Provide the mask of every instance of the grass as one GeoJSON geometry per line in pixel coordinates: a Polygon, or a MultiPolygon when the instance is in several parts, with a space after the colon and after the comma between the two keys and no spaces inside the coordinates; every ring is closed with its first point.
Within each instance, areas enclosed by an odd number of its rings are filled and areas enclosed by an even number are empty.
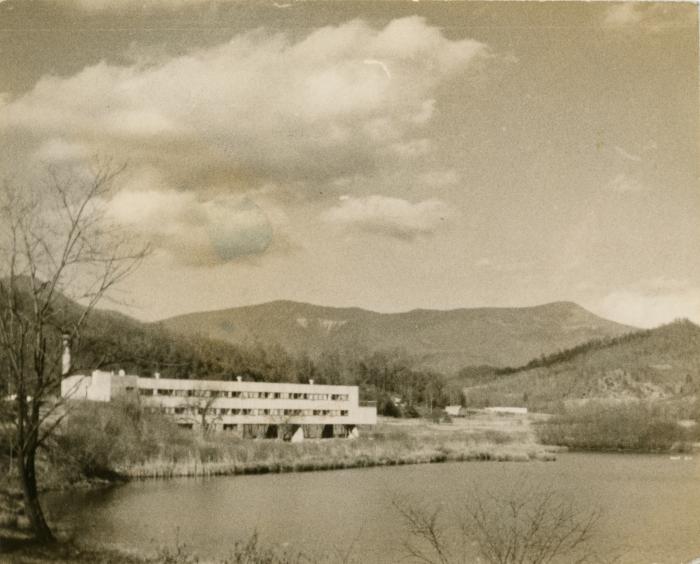
{"type": "Polygon", "coordinates": [[[440,424],[421,420],[382,420],[376,427],[363,431],[358,439],[308,439],[301,443],[290,443],[279,440],[245,439],[223,432],[204,435],[196,430],[181,429],[164,414],[144,412],[137,404],[116,402],[109,404],[84,403],[77,405],[57,436],[47,458],[55,480],[74,484],[86,479],[132,479],[325,470],[361,467],[465,460],[527,460],[547,457],[542,446],[537,444],[528,421],[486,416],[440,424]]]}
{"type": "Polygon", "coordinates": [[[541,446],[533,442],[528,432],[521,430],[510,432],[494,429],[473,429],[463,425],[380,423],[376,429],[355,440],[342,439],[308,440],[302,443],[289,443],[272,440],[245,440],[227,437],[221,434],[204,439],[195,437],[185,449],[165,445],[157,455],[140,462],[126,464],[117,471],[130,478],[149,478],[316,471],[363,467],[478,460],[526,461],[537,458],[545,459],[549,456],[541,446]]]}

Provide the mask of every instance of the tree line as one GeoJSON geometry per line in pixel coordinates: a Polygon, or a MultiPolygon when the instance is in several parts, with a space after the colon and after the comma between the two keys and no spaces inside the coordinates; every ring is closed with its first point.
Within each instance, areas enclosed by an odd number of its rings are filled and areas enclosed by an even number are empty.
{"type": "Polygon", "coordinates": [[[146,325],[121,315],[105,312],[94,312],[81,336],[79,347],[75,347],[74,370],[86,372],[93,369],[120,370],[148,377],[157,373],[164,378],[233,380],[238,377],[253,381],[306,383],[311,380],[318,384],[359,386],[361,401],[377,401],[379,414],[396,416],[416,414],[417,409],[431,411],[452,402],[459,402],[460,392],[456,387],[451,387],[442,373],[420,368],[417,361],[404,351],[332,350],[313,357],[306,353],[292,353],[278,344],[255,341],[239,344],[233,344],[196,335],[185,337],[174,333],[157,324],[146,325]]]}

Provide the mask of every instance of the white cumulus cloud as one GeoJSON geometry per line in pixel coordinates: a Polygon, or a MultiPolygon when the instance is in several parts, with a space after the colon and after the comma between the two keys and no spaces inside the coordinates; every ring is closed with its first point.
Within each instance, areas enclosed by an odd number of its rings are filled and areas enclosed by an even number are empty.
{"type": "Polygon", "coordinates": [[[244,183],[258,185],[270,179],[321,181],[389,165],[392,159],[414,158],[431,150],[423,130],[434,113],[436,87],[462,71],[488,50],[484,44],[471,40],[450,40],[419,16],[394,20],[378,30],[359,20],[321,28],[299,39],[261,29],[236,36],[225,43],[152,64],[115,65],[102,62],[69,77],[45,76],[27,94],[0,102],[0,136],[24,131],[39,139],[60,138],[66,147],[80,145],[90,154],[107,154],[139,166],[146,163],[160,168],[173,185],[244,183]]]}
{"type": "Polygon", "coordinates": [[[404,199],[374,195],[364,197],[342,196],[339,204],[325,211],[321,216],[324,221],[343,229],[348,229],[406,240],[412,240],[419,236],[433,234],[445,224],[452,214],[450,208],[442,201],[433,199],[412,203],[404,199]]]}

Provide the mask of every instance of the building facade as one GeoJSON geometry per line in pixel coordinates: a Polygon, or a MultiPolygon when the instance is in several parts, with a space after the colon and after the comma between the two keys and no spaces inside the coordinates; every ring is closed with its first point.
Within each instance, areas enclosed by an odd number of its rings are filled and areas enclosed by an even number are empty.
{"type": "Polygon", "coordinates": [[[358,386],[315,385],[312,381],[308,384],[231,381],[170,379],[129,375],[120,370],[119,374],[94,370],[91,375],[74,375],[62,379],[61,392],[63,398],[108,402],[116,398],[135,398],[146,406],[159,409],[173,417],[180,426],[191,427],[205,426],[209,429],[236,432],[242,436],[260,436],[286,438],[297,441],[306,436],[358,436],[360,426],[376,425],[376,406],[360,406],[358,386]]]}

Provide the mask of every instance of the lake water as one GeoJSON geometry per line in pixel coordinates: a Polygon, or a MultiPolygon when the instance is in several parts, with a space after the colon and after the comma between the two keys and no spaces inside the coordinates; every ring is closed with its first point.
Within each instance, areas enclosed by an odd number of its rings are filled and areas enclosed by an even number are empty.
{"type": "Polygon", "coordinates": [[[571,499],[579,508],[600,508],[603,513],[595,538],[598,552],[620,555],[620,563],[685,563],[700,555],[700,457],[673,459],[667,455],[561,454],[556,462],[509,463],[489,462],[450,463],[323,472],[138,482],[106,490],[46,495],[45,504],[54,523],[75,533],[78,538],[106,542],[121,547],[136,547],[153,550],[163,545],[175,546],[178,541],[202,556],[226,556],[236,540],[245,540],[256,530],[264,542],[290,546],[330,560],[351,546],[358,562],[373,563],[399,562],[404,556],[405,528],[391,501],[396,497],[430,505],[443,504],[445,516],[474,489],[501,490],[519,481],[550,486],[571,499]]]}

